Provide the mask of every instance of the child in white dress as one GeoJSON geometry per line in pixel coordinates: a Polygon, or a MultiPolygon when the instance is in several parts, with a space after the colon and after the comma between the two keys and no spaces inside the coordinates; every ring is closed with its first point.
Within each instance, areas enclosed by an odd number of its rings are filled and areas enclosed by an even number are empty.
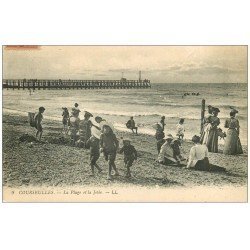
{"type": "Polygon", "coordinates": [[[184,120],[182,117],[179,122],[176,126],[176,135],[177,135],[179,139],[183,140],[184,136],[185,129],[183,123],[184,125],[184,120]]]}

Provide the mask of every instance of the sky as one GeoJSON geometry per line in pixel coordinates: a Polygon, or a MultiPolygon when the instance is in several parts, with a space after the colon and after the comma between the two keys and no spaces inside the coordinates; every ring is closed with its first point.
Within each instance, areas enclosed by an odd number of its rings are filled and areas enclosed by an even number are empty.
{"type": "Polygon", "coordinates": [[[122,76],[123,71],[126,79],[138,79],[138,71],[142,70],[142,79],[150,79],[152,83],[247,83],[247,46],[37,46],[32,47],[22,47],[18,49],[15,47],[4,47],[3,52],[3,79],[21,79],[25,78],[46,79],[102,79],[119,80],[122,76]]]}

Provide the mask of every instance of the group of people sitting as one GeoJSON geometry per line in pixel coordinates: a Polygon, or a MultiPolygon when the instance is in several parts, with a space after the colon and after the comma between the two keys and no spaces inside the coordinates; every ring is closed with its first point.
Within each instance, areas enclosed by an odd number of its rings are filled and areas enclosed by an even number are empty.
{"type": "Polygon", "coordinates": [[[181,146],[183,139],[185,130],[184,125],[184,119],[182,118],[176,126],[176,139],[169,133],[166,137],[164,132],[165,122],[165,117],[163,116],[160,122],[156,124],[156,130],[155,137],[157,141],[158,162],[165,165],[170,165],[172,164],[189,168],[193,168],[199,170],[203,170],[220,169],[220,167],[210,164],[208,158],[208,152],[218,153],[218,139],[219,135],[223,140],[226,136],[223,153],[233,155],[244,153],[243,152],[239,137],[239,128],[240,128],[238,119],[236,118],[237,110],[232,108],[230,112],[230,118],[226,119],[224,127],[228,128],[227,133],[223,132],[218,126],[220,124],[220,120],[218,117],[219,109],[210,105],[208,107],[208,113],[205,117],[203,123],[203,127],[201,132],[201,136],[194,135],[192,138],[194,145],[191,149],[187,161],[183,162],[186,160],[181,154],[181,146]]]}

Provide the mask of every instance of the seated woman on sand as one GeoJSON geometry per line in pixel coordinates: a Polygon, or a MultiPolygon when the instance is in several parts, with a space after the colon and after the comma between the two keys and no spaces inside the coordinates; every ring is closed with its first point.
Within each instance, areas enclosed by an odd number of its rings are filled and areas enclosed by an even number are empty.
{"type": "Polygon", "coordinates": [[[189,156],[188,161],[186,168],[201,168],[208,169],[209,167],[208,153],[208,149],[206,145],[204,144],[200,144],[200,137],[195,135],[192,138],[192,142],[196,145],[191,148],[189,156]]]}
{"type": "Polygon", "coordinates": [[[172,135],[170,134],[169,134],[163,139],[165,139],[165,143],[162,146],[159,153],[157,161],[162,164],[167,165],[175,165],[180,166],[180,161],[184,160],[185,159],[181,156],[179,147],[178,143],[175,143],[179,140],[174,139],[172,135]]]}
{"type": "Polygon", "coordinates": [[[192,138],[192,141],[195,145],[191,148],[189,156],[188,161],[186,168],[190,168],[195,170],[212,171],[225,171],[225,168],[214,165],[209,163],[208,154],[208,149],[206,145],[200,143],[200,137],[196,135],[195,134],[192,138]]]}

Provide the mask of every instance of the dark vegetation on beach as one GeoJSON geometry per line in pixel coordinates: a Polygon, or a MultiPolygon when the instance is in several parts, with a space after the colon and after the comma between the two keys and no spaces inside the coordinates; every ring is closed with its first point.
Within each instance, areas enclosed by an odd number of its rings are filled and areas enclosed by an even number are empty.
{"type": "MultiPolygon", "coordinates": [[[[214,172],[196,171],[174,166],[167,166],[161,165],[155,161],[157,156],[156,141],[153,136],[139,134],[138,136],[128,132],[125,136],[130,138],[138,153],[138,159],[131,168],[132,174],[132,179],[126,179],[125,174],[126,170],[123,161],[123,155],[117,154],[116,164],[121,176],[115,177],[113,181],[107,181],[108,163],[104,161],[104,157],[102,155],[98,162],[103,169],[102,173],[98,174],[94,177],[90,177],[91,170],[89,164],[89,150],[70,146],[70,139],[66,136],[62,134],[62,125],[60,122],[44,120],[44,132],[41,144],[35,140],[35,129],[29,126],[28,117],[3,114],[3,186],[18,187],[31,185],[36,186],[102,186],[111,185],[130,186],[132,185],[153,187],[157,185],[163,187],[178,187],[183,186],[187,187],[198,186],[219,186],[228,185],[239,186],[247,184],[247,147],[244,147],[244,154],[236,156],[222,154],[221,148],[219,154],[209,153],[209,159],[211,163],[226,168],[226,172],[214,172]]],[[[184,156],[187,157],[190,149],[193,144],[189,141],[185,141],[183,145],[184,156]]],[[[116,131],[117,138],[123,137],[125,133],[116,131]]]]}

